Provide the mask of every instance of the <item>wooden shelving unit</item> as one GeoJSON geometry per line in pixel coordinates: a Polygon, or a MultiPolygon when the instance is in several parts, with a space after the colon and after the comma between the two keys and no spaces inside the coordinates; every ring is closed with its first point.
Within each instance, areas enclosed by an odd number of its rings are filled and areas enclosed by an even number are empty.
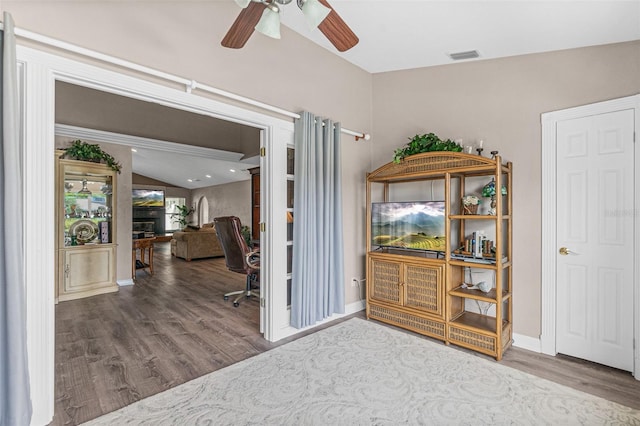
{"type": "Polygon", "coordinates": [[[407,157],[400,163],[389,163],[367,175],[367,239],[368,243],[367,262],[367,317],[388,323],[490,355],[499,360],[512,343],[512,177],[512,163],[501,163],[500,155],[492,159],[470,154],[442,152],[432,152],[407,157]],[[425,251],[406,249],[381,248],[373,245],[371,229],[372,217],[371,208],[374,196],[381,202],[407,201],[395,199],[396,192],[406,195],[407,191],[395,191],[396,186],[412,184],[412,190],[420,194],[433,193],[434,184],[444,196],[446,252],[430,255],[425,251]],[[483,213],[475,215],[462,214],[461,200],[467,191],[478,194],[480,188],[493,178],[497,192],[504,186],[508,194],[495,197],[496,215],[483,213]],[[471,231],[483,231],[494,242],[495,258],[462,259],[451,257],[471,231]],[[492,275],[491,289],[487,292],[466,288],[465,276],[474,272],[492,275]],[[419,182],[425,183],[424,191],[419,182]]]}

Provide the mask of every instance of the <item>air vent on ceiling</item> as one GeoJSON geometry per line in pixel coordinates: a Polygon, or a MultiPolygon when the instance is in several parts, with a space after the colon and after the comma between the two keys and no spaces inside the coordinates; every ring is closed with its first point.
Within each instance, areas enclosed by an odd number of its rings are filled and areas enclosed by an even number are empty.
{"type": "Polygon", "coordinates": [[[451,53],[449,55],[452,60],[461,60],[478,58],[480,56],[478,52],[479,51],[473,50],[469,51],[465,51],[461,52],[451,53]]]}

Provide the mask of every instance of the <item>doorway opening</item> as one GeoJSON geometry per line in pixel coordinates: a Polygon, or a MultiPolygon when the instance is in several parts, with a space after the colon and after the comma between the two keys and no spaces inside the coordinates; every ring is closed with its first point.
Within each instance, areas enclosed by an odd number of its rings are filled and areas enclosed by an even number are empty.
{"type": "MultiPolygon", "coordinates": [[[[226,270],[224,257],[209,257],[188,261],[172,256],[169,242],[155,241],[153,275],[143,271],[136,271],[135,287],[121,287],[117,293],[57,303],[55,310],[55,353],[56,359],[54,424],[78,424],[269,349],[274,345],[262,338],[260,307],[256,299],[248,300],[236,308],[223,298],[224,293],[243,288],[244,277],[226,270]],[[71,380],[80,375],[85,380],[71,380]]],[[[253,136],[253,144],[238,140],[234,146],[246,148],[249,163],[232,163],[237,170],[232,175],[237,182],[227,182],[227,175],[220,173],[221,161],[212,159],[208,175],[194,179],[195,160],[181,158],[188,149],[189,137],[182,140],[186,147],[169,152],[153,151],[148,145],[135,151],[131,168],[125,166],[121,174],[132,174],[130,180],[121,175],[116,193],[119,198],[127,198],[126,189],[139,183],[150,187],[160,185],[164,193],[176,193],[178,189],[213,194],[226,192],[218,189],[233,186],[234,197],[212,199],[213,203],[227,207],[223,214],[240,216],[251,209],[249,172],[242,173],[241,167],[254,167],[259,164],[250,154],[260,150],[260,132],[240,129],[240,134],[253,136]],[[183,176],[175,177],[181,162],[192,162],[183,176]],[[145,170],[154,170],[153,176],[145,176],[145,170]]],[[[56,127],[64,129],[67,136],[80,137],[92,144],[110,139],[110,130],[123,131],[132,112],[127,99],[59,81],[56,85],[56,127]],[[98,141],[91,140],[92,130],[86,128],[92,117],[98,117],[101,133],[96,133],[98,141]],[[76,111],[80,98],[85,106],[81,112],[76,111]],[[98,110],[92,110],[88,105],[101,105],[98,110]],[[86,125],[81,118],[89,119],[86,125]]],[[[186,113],[135,100],[137,114],[136,129],[150,129],[150,122],[169,122],[204,121],[203,117],[186,118],[186,113]],[[171,119],[172,112],[179,114],[180,119],[171,119]],[[153,115],[160,110],[164,117],[153,115]]],[[[195,225],[202,226],[209,222],[209,203],[206,195],[165,199],[166,207],[189,204],[195,206],[195,225]]],[[[204,139],[216,141],[218,119],[209,118],[204,139]]],[[[130,128],[127,135],[113,134],[121,145],[145,134],[130,128]]],[[[120,209],[114,219],[121,225],[129,222],[120,218],[124,211],[120,209]]],[[[152,139],[166,139],[159,130],[152,139]]],[[[225,140],[233,139],[226,125],[225,140]]],[[[168,208],[165,213],[170,224],[172,210],[168,208]]],[[[172,129],[177,133],[188,133],[183,129],[172,129]]],[[[225,146],[214,145],[209,147],[219,150],[225,146]]],[[[129,146],[117,152],[129,153],[129,146]]],[[[191,125],[192,139],[198,140],[191,125]]],[[[126,244],[118,240],[121,250],[126,244]]]]}
{"type": "MultiPolygon", "coordinates": [[[[260,159],[265,178],[262,195],[273,202],[263,204],[262,218],[270,224],[268,232],[262,232],[261,241],[269,249],[262,258],[262,291],[265,302],[260,314],[266,341],[280,340],[288,326],[286,302],[286,210],[285,195],[278,193],[280,187],[285,187],[286,175],[284,167],[274,161],[284,152],[293,134],[293,123],[139,79],[23,46],[17,46],[22,104],[24,108],[24,132],[31,136],[25,140],[25,160],[23,173],[30,178],[25,180],[25,200],[24,223],[39,223],[41,211],[54,211],[54,172],[55,82],[60,81],[107,92],[219,118],[250,126],[260,130],[260,145],[266,155],[260,159]]],[[[55,338],[54,281],[55,265],[54,258],[55,237],[53,227],[44,226],[36,232],[26,232],[24,242],[25,250],[31,254],[25,258],[27,297],[27,327],[31,397],[34,409],[33,422],[46,424],[52,419],[54,410],[54,366],[55,338]]],[[[130,253],[129,245],[124,251],[130,253]]]]}

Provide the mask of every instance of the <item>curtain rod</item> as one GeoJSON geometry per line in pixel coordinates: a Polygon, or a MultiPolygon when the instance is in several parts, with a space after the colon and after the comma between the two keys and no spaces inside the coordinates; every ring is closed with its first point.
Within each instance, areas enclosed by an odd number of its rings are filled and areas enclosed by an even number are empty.
{"type": "MultiPolygon", "coordinates": [[[[299,114],[282,109],[278,107],[207,85],[199,83],[192,79],[188,79],[171,74],[95,51],[23,29],[15,27],[14,30],[16,36],[78,54],[104,62],[139,72],[173,82],[184,85],[186,93],[192,93],[192,91],[197,89],[250,105],[296,119],[300,118],[299,114]]],[[[340,130],[346,134],[354,136],[356,141],[361,139],[369,140],[371,135],[343,128],[340,130]]],[[[3,22],[1,25],[4,28],[3,22]]]]}

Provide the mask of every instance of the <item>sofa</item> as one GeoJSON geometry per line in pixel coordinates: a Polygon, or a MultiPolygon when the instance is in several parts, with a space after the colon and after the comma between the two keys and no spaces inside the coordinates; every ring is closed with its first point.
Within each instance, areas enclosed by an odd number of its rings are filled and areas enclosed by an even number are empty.
{"type": "Polygon", "coordinates": [[[201,228],[189,226],[183,229],[183,231],[174,232],[171,241],[171,252],[172,256],[182,258],[188,261],[195,259],[225,256],[222,247],[218,239],[214,225],[210,224],[204,224],[201,228]]]}

